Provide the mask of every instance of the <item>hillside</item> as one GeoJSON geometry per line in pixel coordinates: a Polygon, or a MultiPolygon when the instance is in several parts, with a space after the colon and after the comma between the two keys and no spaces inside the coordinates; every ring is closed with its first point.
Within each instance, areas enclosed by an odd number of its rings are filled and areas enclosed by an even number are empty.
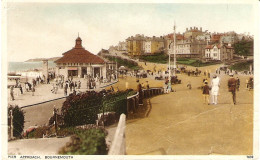
{"type": "Polygon", "coordinates": [[[38,58],[26,60],[25,62],[39,62],[45,60],[51,61],[55,61],[60,58],[62,57],[53,57],[51,58],[38,58]]]}

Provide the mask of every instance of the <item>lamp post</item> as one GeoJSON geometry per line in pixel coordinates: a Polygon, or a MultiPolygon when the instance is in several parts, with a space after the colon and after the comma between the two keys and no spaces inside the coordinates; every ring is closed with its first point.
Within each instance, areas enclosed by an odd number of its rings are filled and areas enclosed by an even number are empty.
{"type": "Polygon", "coordinates": [[[173,37],[174,35],[173,40],[174,41],[170,43],[169,48],[171,48],[171,49],[169,53],[169,68],[168,66],[169,70],[169,81],[171,84],[171,63],[170,60],[172,52],[174,56],[174,61],[173,70],[174,68],[173,76],[175,76],[176,72],[176,52],[175,48],[176,44],[176,39],[175,30],[176,28],[175,23],[174,21],[174,25],[173,29],[174,29],[173,37]],[[173,43],[173,47],[171,47],[172,45],[172,43],[173,43]]]}

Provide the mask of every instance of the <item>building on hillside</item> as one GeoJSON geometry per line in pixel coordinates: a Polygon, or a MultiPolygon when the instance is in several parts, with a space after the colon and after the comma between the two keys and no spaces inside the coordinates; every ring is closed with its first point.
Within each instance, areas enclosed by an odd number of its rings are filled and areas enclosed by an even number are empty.
{"type": "Polygon", "coordinates": [[[116,52],[118,47],[116,46],[110,46],[108,50],[110,54],[111,53],[115,53],[116,52]]]}
{"type": "Polygon", "coordinates": [[[146,40],[144,42],[143,48],[145,56],[146,55],[148,55],[152,53],[151,49],[152,45],[152,40],[150,38],[146,38],[146,40]]]}
{"type": "Polygon", "coordinates": [[[195,28],[190,27],[190,29],[186,28],[186,31],[184,33],[184,37],[187,38],[195,38],[200,35],[203,35],[205,33],[202,31],[202,27],[201,26],[199,30],[198,27],[193,27],[195,28]]]}
{"type": "Polygon", "coordinates": [[[83,48],[82,44],[82,40],[79,36],[76,40],[75,45],[72,49],[64,53],[63,52],[63,57],[55,61],[56,65],[56,74],[59,75],[63,75],[64,77],[75,76],[82,78],[86,75],[88,75],[92,77],[99,77],[103,76],[103,78],[107,78],[107,71],[109,67],[107,66],[112,65],[106,62],[100,57],[91,53],[83,48]]]}
{"type": "Polygon", "coordinates": [[[109,55],[109,51],[105,49],[101,49],[101,51],[99,51],[97,55],[103,57],[101,56],[109,55]]]}
{"type": "MultiPolygon", "coordinates": [[[[187,38],[186,39],[185,34],[182,35],[178,33],[177,35],[176,33],[176,47],[175,51],[176,53],[176,57],[196,58],[202,58],[204,55],[205,50],[204,49],[207,44],[207,40],[201,40],[191,36],[187,38]]],[[[166,43],[168,47],[167,48],[167,52],[171,54],[173,54],[173,53],[172,49],[174,45],[173,42],[173,34],[169,34],[167,38],[166,43]]]]}
{"type": "Polygon", "coordinates": [[[129,56],[138,56],[142,55],[144,51],[143,49],[144,39],[145,41],[144,35],[137,34],[137,36],[136,34],[134,38],[133,36],[127,38],[126,40],[127,46],[127,51],[129,56]]]}
{"type": "Polygon", "coordinates": [[[233,59],[234,50],[232,46],[230,45],[232,44],[213,44],[211,45],[207,45],[205,48],[205,59],[208,60],[218,60],[222,61],[231,60],[233,59]]]}
{"type": "Polygon", "coordinates": [[[117,50],[120,51],[127,51],[127,43],[125,42],[119,42],[117,50]]]}

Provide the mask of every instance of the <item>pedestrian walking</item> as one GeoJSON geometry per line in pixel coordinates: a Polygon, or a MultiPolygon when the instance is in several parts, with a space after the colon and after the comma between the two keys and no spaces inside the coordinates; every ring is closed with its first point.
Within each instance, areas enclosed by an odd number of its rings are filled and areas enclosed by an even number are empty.
{"type": "Polygon", "coordinates": [[[139,94],[139,105],[143,105],[143,97],[142,86],[139,81],[140,80],[135,81],[138,83],[137,86],[137,90],[139,94]]]}
{"type": "Polygon", "coordinates": [[[190,81],[189,81],[187,85],[188,89],[190,89],[191,91],[192,87],[190,81]]]}
{"type": "Polygon", "coordinates": [[[70,81],[69,85],[70,91],[71,92],[72,92],[73,84],[74,86],[73,82],[70,81]]]}
{"type": "Polygon", "coordinates": [[[21,84],[19,84],[19,88],[22,95],[23,93],[23,89],[21,84]]]}
{"type": "Polygon", "coordinates": [[[32,90],[32,96],[34,96],[35,88],[33,85],[32,90]]]}
{"type": "Polygon", "coordinates": [[[47,80],[47,84],[50,84],[50,79],[48,75],[47,80]]]}
{"type": "Polygon", "coordinates": [[[79,90],[81,87],[81,82],[82,81],[78,80],[78,86],[77,84],[79,90]]]}
{"type": "Polygon", "coordinates": [[[68,88],[67,83],[64,88],[64,96],[67,96],[67,90],[68,88]]]}
{"type": "Polygon", "coordinates": [[[210,87],[208,86],[208,82],[206,81],[204,81],[203,92],[204,99],[204,103],[209,105],[210,104],[209,99],[210,87]]]}
{"type": "Polygon", "coordinates": [[[217,104],[217,100],[219,91],[220,83],[220,79],[215,75],[214,75],[212,80],[211,83],[211,92],[212,100],[212,104],[216,104],[215,105],[217,104]]]}
{"type": "Polygon", "coordinates": [[[149,83],[150,82],[146,81],[146,89],[150,89],[149,83]]]}
{"type": "Polygon", "coordinates": [[[10,89],[10,94],[12,102],[14,99],[15,101],[14,96],[14,87],[12,85],[10,89]]]}
{"type": "Polygon", "coordinates": [[[240,85],[240,79],[238,77],[236,78],[237,82],[236,87],[237,91],[239,91],[240,85]]]}
{"type": "Polygon", "coordinates": [[[229,92],[233,93],[232,94],[232,98],[234,106],[236,103],[236,89],[237,81],[233,76],[233,74],[230,74],[230,79],[228,81],[228,88],[229,92]]]}

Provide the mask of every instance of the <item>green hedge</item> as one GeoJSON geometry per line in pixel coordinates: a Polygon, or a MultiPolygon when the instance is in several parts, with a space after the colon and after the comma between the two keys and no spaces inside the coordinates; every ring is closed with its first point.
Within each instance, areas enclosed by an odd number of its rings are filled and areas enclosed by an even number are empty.
{"type": "Polygon", "coordinates": [[[10,113],[11,109],[13,113],[13,136],[16,137],[21,137],[22,131],[23,133],[24,125],[24,113],[18,106],[14,106],[10,105],[8,108],[8,126],[12,125],[11,124],[10,113]]]}
{"type": "Polygon", "coordinates": [[[76,95],[70,95],[63,104],[61,111],[63,119],[64,119],[64,124],[67,126],[76,126],[86,124],[95,124],[97,119],[97,115],[98,113],[107,112],[115,112],[118,116],[122,113],[128,114],[126,112],[126,97],[134,93],[130,90],[125,90],[127,91],[114,93],[105,94],[102,92],[93,92],[95,91],[83,93],[76,95]]]}

